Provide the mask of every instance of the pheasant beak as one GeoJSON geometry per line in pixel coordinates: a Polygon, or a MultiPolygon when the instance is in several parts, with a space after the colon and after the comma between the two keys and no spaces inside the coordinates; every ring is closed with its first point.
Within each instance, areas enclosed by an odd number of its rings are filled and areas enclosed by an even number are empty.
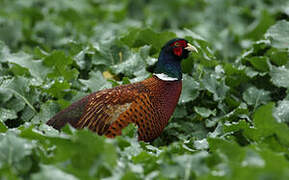
{"type": "Polygon", "coordinates": [[[195,51],[195,52],[199,53],[198,52],[197,48],[189,43],[187,43],[187,47],[183,48],[191,52],[195,51]]]}

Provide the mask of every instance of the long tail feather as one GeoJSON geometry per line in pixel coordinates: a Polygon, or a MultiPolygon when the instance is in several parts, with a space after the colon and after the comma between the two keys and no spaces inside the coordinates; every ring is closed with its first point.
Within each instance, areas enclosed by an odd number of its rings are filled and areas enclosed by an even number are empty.
{"type": "Polygon", "coordinates": [[[88,95],[80,100],[70,105],[70,106],[63,110],[58,113],[47,122],[47,124],[59,130],[68,123],[77,128],[77,123],[80,119],[86,108],[86,104],[88,103],[89,97],[88,95]]]}

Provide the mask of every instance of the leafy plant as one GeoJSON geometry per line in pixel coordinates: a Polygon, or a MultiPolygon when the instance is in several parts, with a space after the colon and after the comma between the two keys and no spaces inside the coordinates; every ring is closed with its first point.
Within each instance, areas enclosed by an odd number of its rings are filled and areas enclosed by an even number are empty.
{"type": "Polygon", "coordinates": [[[148,1],[118,0],[101,1],[89,0],[78,1],[0,0],[0,100],[0,179],[203,179],[289,179],[289,112],[288,80],[289,74],[289,3],[285,0],[234,1],[228,0],[206,1],[202,0],[162,1],[152,0],[148,1]],[[161,46],[168,40],[177,36],[187,39],[198,48],[199,53],[193,53],[182,65],[184,74],[182,94],[174,114],[161,136],[152,143],[137,142],[136,127],[132,125],[125,129],[122,136],[111,140],[86,130],[76,130],[69,126],[58,132],[45,124],[55,113],[91,92],[121,84],[125,84],[142,80],[150,76],[161,46]]]}

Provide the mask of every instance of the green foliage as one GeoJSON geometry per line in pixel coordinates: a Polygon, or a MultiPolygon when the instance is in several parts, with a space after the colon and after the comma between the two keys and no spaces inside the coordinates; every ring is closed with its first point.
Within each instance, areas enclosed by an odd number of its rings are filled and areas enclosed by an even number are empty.
{"type": "Polygon", "coordinates": [[[289,22],[288,22],[284,20],[278,22],[274,25],[268,29],[267,33],[265,35],[266,38],[270,39],[271,42],[273,47],[281,49],[288,49],[289,43],[288,44],[289,27],[288,29],[289,22]]]}
{"type": "Polygon", "coordinates": [[[289,179],[289,97],[288,93],[289,83],[289,5],[287,0],[262,0],[254,1],[220,0],[210,1],[198,0],[166,1],[152,0],[148,1],[118,0],[101,1],[89,0],[78,1],[0,0],[0,179],[167,179],[199,179],[203,180],[222,179],[289,179]],[[182,37],[187,39],[198,48],[199,53],[193,53],[182,63],[183,73],[183,90],[174,114],[161,136],[152,143],[137,142],[136,127],[132,125],[123,130],[123,135],[113,139],[102,137],[86,129],[77,130],[67,125],[61,133],[45,124],[55,113],[91,92],[118,85],[140,81],[150,76],[160,49],[165,42],[173,37],[182,37]]]}

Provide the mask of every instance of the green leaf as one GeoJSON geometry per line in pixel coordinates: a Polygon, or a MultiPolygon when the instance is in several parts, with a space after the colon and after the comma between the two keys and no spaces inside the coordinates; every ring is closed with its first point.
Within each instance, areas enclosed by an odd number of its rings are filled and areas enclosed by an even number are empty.
{"type": "Polygon", "coordinates": [[[283,123],[278,123],[274,117],[273,114],[274,103],[270,103],[260,107],[254,114],[253,120],[254,124],[254,128],[246,130],[246,136],[247,136],[252,139],[257,141],[261,141],[267,137],[271,136],[275,134],[278,138],[281,144],[285,145],[285,146],[289,147],[289,139],[287,138],[289,134],[289,129],[287,125],[283,123]]]}
{"type": "MultiPolygon", "coordinates": [[[[132,54],[131,53],[126,45],[120,43],[118,40],[112,39],[112,40],[101,42],[95,44],[94,47],[96,51],[93,57],[92,62],[94,65],[101,66],[109,66],[114,65],[118,63],[122,63],[124,59],[125,60],[129,58],[128,57],[132,54]]],[[[102,69],[103,71],[105,70],[103,69],[102,69]]]]}
{"type": "Polygon", "coordinates": [[[209,108],[199,107],[195,106],[194,108],[195,112],[199,114],[201,116],[205,118],[206,118],[212,115],[215,116],[216,114],[216,109],[212,110],[208,109],[209,108]]]}
{"type": "Polygon", "coordinates": [[[209,148],[209,145],[207,139],[200,139],[202,140],[198,140],[194,141],[194,148],[198,150],[204,150],[209,148]]]}
{"type": "Polygon", "coordinates": [[[107,142],[104,138],[99,136],[94,133],[87,130],[78,131],[71,139],[50,139],[51,142],[56,145],[55,154],[52,158],[53,158],[53,162],[61,162],[69,160],[72,161],[65,167],[75,174],[77,177],[88,178],[90,173],[91,177],[92,176],[104,177],[110,175],[112,169],[116,164],[116,158],[117,158],[114,146],[110,143],[107,142]]]}
{"type": "Polygon", "coordinates": [[[191,76],[184,74],[183,77],[182,88],[182,92],[179,101],[179,105],[180,103],[182,104],[187,103],[187,102],[195,100],[199,94],[200,86],[198,82],[194,80],[191,76]]]}
{"type": "Polygon", "coordinates": [[[62,51],[53,51],[52,53],[43,60],[44,65],[45,65],[52,68],[54,72],[50,72],[48,75],[48,77],[53,78],[57,78],[60,76],[62,76],[65,80],[69,81],[75,79],[78,75],[79,72],[75,69],[74,69],[69,66],[73,63],[73,59],[69,56],[66,56],[64,52],[62,51]]]}
{"type": "Polygon", "coordinates": [[[186,117],[188,113],[187,112],[186,107],[185,109],[185,105],[177,105],[173,115],[175,118],[182,118],[186,117]]]}
{"type": "Polygon", "coordinates": [[[250,128],[250,124],[244,120],[239,120],[241,121],[231,123],[227,122],[224,124],[224,128],[223,129],[225,133],[232,132],[234,132],[246,130],[250,128]]]}
{"type": "MultiPolygon", "coordinates": [[[[208,138],[209,146],[212,152],[222,152],[220,153],[226,155],[226,156],[230,161],[238,163],[238,162],[242,162],[245,156],[245,152],[239,146],[239,145],[234,142],[230,142],[226,140],[217,138],[213,139],[213,138],[208,138]]],[[[226,161],[226,159],[223,160],[226,161]]]]}
{"type": "Polygon", "coordinates": [[[0,40],[5,42],[7,44],[12,47],[16,47],[23,35],[21,29],[22,29],[22,25],[21,21],[17,20],[7,19],[1,18],[0,21],[0,40]]]}
{"type": "Polygon", "coordinates": [[[156,63],[157,62],[157,58],[150,57],[150,52],[151,46],[149,45],[145,45],[139,49],[140,57],[141,55],[142,59],[146,62],[146,64],[150,66],[156,63]]]}
{"type": "Polygon", "coordinates": [[[16,64],[28,70],[31,75],[32,76],[40,83],[42,83],[46,77],[47,75],[51,70],[43,65],[41,60],[33,60],[31,55],[21,52],[18,53],[9,55],[6,59],[7,62],[16,64]]]}
{"type": "Polygon", "coordinates": [[[32,104],[36,97],[35,96],[37,95],[31,96],[30,92],[29,84],[30,86],[30,80],[26,78],[22,77],[16,77],[12,79],[11,79],[5,83],[0,84],[0,88],[7,90],[11,92],[20,99],[24,101],[32,110],[36,112],[32,104]]]}
{"type": "Polygon", "coordinates": [[[257,70],[263,72],[268,72],[270,67],[269,64],[269,59],[267,57],[263,56],[259,57],[255,56],[256,57],[253,57],[247,60],[253,65],[253,67],[257,70]]]}
{"type": "Polygon", "coordinates": [[[10,99],[9,102],[6,103],[5,106],[7,109],[12,109],[16,112],[18,112],[22,111],[25,107],[25,103],[24,101],[20,101],[22,100],[18,97],[17,97],[10,99]]]}
{"type": "Polygon", "coordinates": [[[269,27],[275,23],[275,20],[273,16],[267,10],[263,10],[260,18],[255,21],[249,28],[250,30],[247,35],[250,38],[255,40],[259,40],[263,35],[269,27]]]}
{"type": "Polygon", "coordinates": [[[93,92],[104,89],[109,88],[113,87],[112,86],[112,84],[104,78],[100,71],[95,72],[91,71],[89,74],[90,78],[88,80],[80,79],[80,82],[88,87],[91,91],[92,92],[93,92]]]}
{"type": "Polygon", "coordinates": [[[127,136],[131,138],[136,137],[137,133],[137,131],[138,127],[134,124],[130,123],[132,124],[130,124],[122,130],[122,134],[123,136],[127,136]]]}
{"type": "Polygon", "coordinates": [[[266,52],[266,55],[270,57],[270,61],[271,61],[278,66],[286,65],[288,63],[289,59],[289,52],[284,50],[279,51],[281,50],[273,48],[272,48],[270,50],[266,52]]]}
{"type": "Polygon", "coordinates": [[[21,120],[25,121],[26,122],[30,121],[34,116],[35,116],[36,112],[32,110],[32,109],[27,106],[20,112],[22,113],[21,116],[21,120]]]}
{"type": "Polygon", "coordinates": [[[54,97],[59,99],[64,97],[66,93],[65,91],[66,91],[70,88],[70,84],[66,81],[54,81],[52,82],[46,86],[45,87],[46,90],[45,91],[50,94],[54,97]]]}
{"type": "Polygon", "coordinates": [[[271,41],[273,47],[283,49],[289,49],[289,22],[284,20],[278,22],[277,23],[269,28],[265,35],[265,37],[271,41]]]}
{"type": "Polygon", "coordinates": [[[5,109],[0,107],[0,121],[4,122],[4,121],[8,120],[15,119],[18,117],[15,111],[11,109],[5,109]]]}
{"type": "Polygon", "coordinates": [[[283,66],[279,67],[272,66],[272,68],[270,72],[271,80],[274,85],[278,87],[283,87],[288,88],[289,86],[289,80],[288,82],[289,74],[289,69],[283,66]]]}
{"type": "Polygon", "coordinates": [[[130,47],[140,47],[146,45],[151,45],[152,47],[151,51],[153,52],[151,53],[156,53],[164,44],[165,43],[169,40],[176,37],[175,33],[169,32],[163,32],[159,33],[154,31],[151,29],[133,29],[125,36],[121,39],[122,41],[130,47]]]}
{"type": "Polygon", "coordinates": [[[243,98],[247,103],[249,105],[254,105],[252,106],[257,107],[261,104],[265,104],[269,102],[271,100],[270,93],[269,91],[266,91],[262,89],[258,89],[254,86],[249,88],[243,93],[243,98]]]}
{"type": "Polygon", "coordinates": [[[3,80],[0,76],[0,103],[4,104],[5,103],[11,99],[13,95],[13,93],[10,93],[12,92],[5,90],[7,89],[1,88],[4,87],[5,82],[4,81],[8,82],[9,80],[6,79],[5,81],[3,77],[3,80]]]}
{"type": "Polygon", "coordinates": [[[241,118],[249,119],[248,114],[249,114],[249,110],[247,104],[245,103],[241,103],[238,107],[226,114],[221,119],[227,120],[230,121],[236,121],[241,118]]]}
{"type": "Polygon", "coordinates": [[[204,161],[208,156],[208,153],[205,151],[201,151],[190,155],[186,154],[179,156],[173,157],[172,159],[178,164],[177,169],[171,169],[172,171],[176,171],[174,172],[179,174],[178,178],[179,177],[183,177],[183,179],[190,179],[194,177],[195,175],[197,176],[201,176],[209,172],[209,169],[204,161]],[[195,173],[192,173],[192,169],[193,171],[195,173]]]}
{"type": "Polygon", "coordinates": [[[238,66],[230,64],[226,64],[224,67],[224,69],[226,76],[226,84],[231,87],[235,87],[241,84],[242,83],[246,83],[249,79],[246,74],[246,70],[243,69],[246,67],[242,67],[242,68],[238,66]]]}
{"type": "Polygon", "coordinates": [[[129,171],[125,173],[124,174],[121,179],[122,180],[128,180],[132,179],[137,180],[141,180],[141,176],[140,178],[139,175],[136,173],[129,171]]]}
{"type": "Polygon", "coordinates": [[[135,73],[136,72],[141,71],[146,65],[146,63],[140,55],[139,53],[133,53],[131,52],[128,58],[124,60],[120,63],[112,66],[112,70],[114,74],[119,74],[121,73],[125,75],[125,76],[132,77],[135,73]]]}
{"type": "Polygon", "coordinates": [[[64,172],[57,168],[53,166],[45,165],[41,165],[41,169],[40,172],[33,174],[31,179],[34,180],[40,180],[38,179],[46,180],[50,180],[53,176],[53,179],[58,180],[64,180],[62,179],[71,180],[75,180],[79,179],[70,174],[64,172]]]}
{"type": "Polygon", "coordinates": [[[289,123],[289,102],[288,100],[278,101],[278,106],[274,109],[274,113],[273,114],[276,119],[279,123],[284,122],[289,123]]]}
{"type": "Polygon", "coordinates": [[[213,74],[211,74],[207,73],[202,80],[202,84],[206,90],[214,94],[213,95],[214,101],[219,101],[224,99],[229,88],[225,83],[225,79],[218,80],[217,75],[213,74]]]}
{"type": "Polygon", "coordinates": [[[0,168],[4,166],[13,167],[17,169],[19,171],[21,171],[31,166],[31,159],[24,159],[27,157],[32,154],[32,150],[34,146],[32,143],[25,139],[18,137],[14,134],[13,133],[8,131],[6,134],[0,134],[0,168]],[[27,167],[24,166],[29,166],[27,167]]]}
{"type": "Polygon", "coordinates": [[[78,52],[77,53],[74,57],[75,60],[77,64],[80,68],[81,70],[85,70],[86,68],[90,67],[90,62],[87,61],[88,57],[86,56],[92,56],[94,54],[91,48],[87,46],[88,47],[82,47],[78,44],[71,44],[74,45],[74,51],[76,48],[78,52]]]}
{"type": "Polygon", "coordinates": [[[40,112],[35,115],[31,121],[32,122],[36,124],[44,123],[46,122],[54,115],[59,111],[59,106],[53,102],[49,101],[46,101],[48,102],[42,104],[40,110],[40,112]]]}
{"type": "Polygon", "coordinates": [[[1,120],[0,122],[0,133],[5,133],[8,129],[8,128],[1,120]]]}

